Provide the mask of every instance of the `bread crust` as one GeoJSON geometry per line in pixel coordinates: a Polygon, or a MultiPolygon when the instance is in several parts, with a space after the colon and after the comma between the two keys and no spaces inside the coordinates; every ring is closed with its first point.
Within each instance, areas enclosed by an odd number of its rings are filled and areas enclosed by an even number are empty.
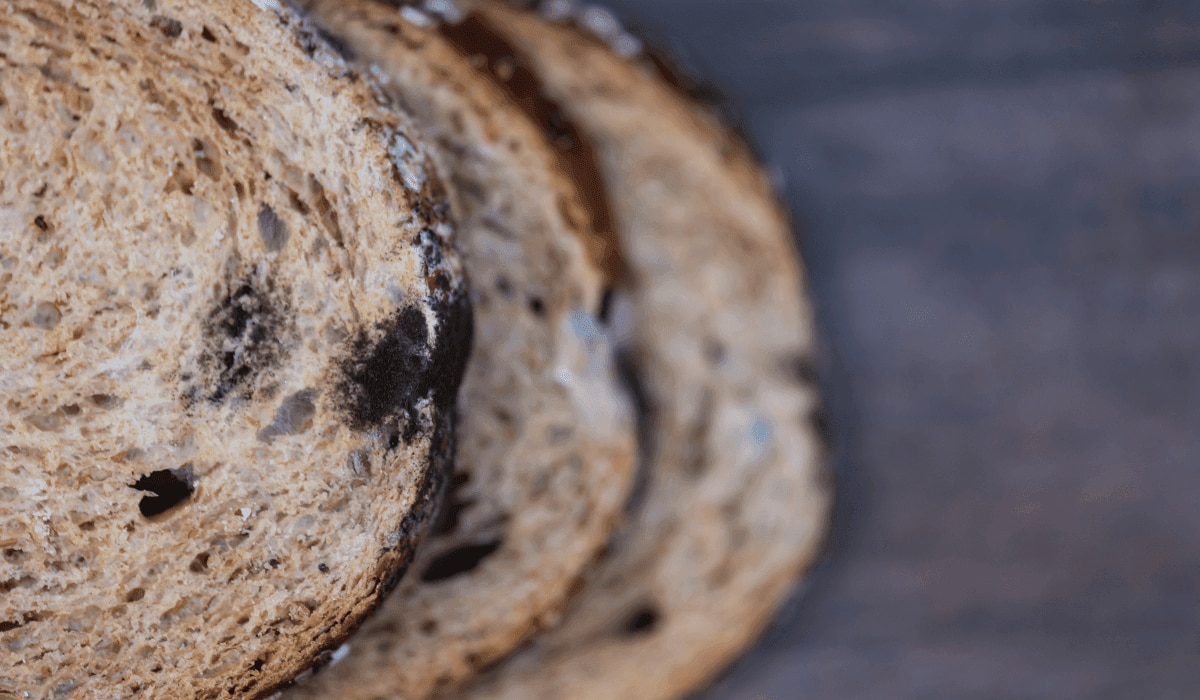
{"type": "Polygon", "coordinates": [[[108,698],[253,697],[264,695],[330,655],[398,582],[428,524],[450,465],[454,401],[470,348],[471,316],[445,190],[415,130],[287,8],[264,9],[245,0],[11,0],[0,7],[0,361],[0,552],[0,697],[108,698]]]}

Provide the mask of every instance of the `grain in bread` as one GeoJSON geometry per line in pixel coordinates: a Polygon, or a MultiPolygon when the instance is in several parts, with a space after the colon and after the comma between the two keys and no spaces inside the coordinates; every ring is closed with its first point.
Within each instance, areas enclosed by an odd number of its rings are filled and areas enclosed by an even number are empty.
{"type": "Polygon", "coordinates": [[[414,131],[287,9],[264,10],[245,0],[7,0],[0,8],[0,449],[0,698],[259,697],[330,654],[399,579],[425,526],[447,471],[452,445],[450,418],[470,339],[471,322],[444,191],[414,131]]]}

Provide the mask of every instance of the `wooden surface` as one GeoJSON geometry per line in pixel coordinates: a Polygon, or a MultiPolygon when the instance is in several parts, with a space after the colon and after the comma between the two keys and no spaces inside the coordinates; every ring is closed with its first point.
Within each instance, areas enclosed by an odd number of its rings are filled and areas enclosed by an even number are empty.
{"type": "Polygon", "coordinates": [[[836,430],[842,493],[832,556],[764,642],[705,697],[715,700],[762,698],[1051,698],[1195,698],[1200,692],[1200,332],[1200,3],[1090,0],[840,0],[611,0],[609,6],[678,40],[735,96],[762,151],[785,172],[830,353],[826,380],[836,430]]]}

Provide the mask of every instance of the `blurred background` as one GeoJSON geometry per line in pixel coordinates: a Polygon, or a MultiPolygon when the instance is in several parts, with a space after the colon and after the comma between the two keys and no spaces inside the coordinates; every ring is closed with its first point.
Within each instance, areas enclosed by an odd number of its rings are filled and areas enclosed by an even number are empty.
{"type": "Polygon", "coordinates": [[[758,648],[706,695],[705,700],[768,698],[999,698],[1195,698],[1200,691],[1200,234],[1200,4],[1192,0],[906,0],[605,0],[623,18],[672,38],[732,95],[759,150],[785,174],[827,346],[826,382],[842,491],[831,555],[758,648]]]}

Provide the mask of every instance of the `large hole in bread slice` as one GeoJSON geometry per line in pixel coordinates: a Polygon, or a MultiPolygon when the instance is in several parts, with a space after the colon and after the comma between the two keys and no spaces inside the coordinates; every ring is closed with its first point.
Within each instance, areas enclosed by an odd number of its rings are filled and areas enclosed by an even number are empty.
{"type": "Polygon", "coordinates": [[[160,515],[178,506],[188,499],[194,491],[191,468],[187,466],[174,470],[159,470],[138,479],[131,487],[137,490],[154,494],[143,497],[139,504],[139,509],[144,517],[151,518],[160,515]]]}

